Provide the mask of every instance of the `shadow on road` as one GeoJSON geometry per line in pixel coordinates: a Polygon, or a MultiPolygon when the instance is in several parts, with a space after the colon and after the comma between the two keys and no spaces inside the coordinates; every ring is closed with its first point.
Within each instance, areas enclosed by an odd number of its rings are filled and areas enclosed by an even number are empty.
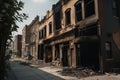
{"type": "Polygon", "coordinates": [[[10,72],[9,70],[9,75],[7,80],[65,80],[57,76],[51,74],[47,72],[41,70],[35,67],[30,66],[30,63],[27,63],[20,60],[11,60],[13,61],[9,61],[11,68],[10,72]]]}

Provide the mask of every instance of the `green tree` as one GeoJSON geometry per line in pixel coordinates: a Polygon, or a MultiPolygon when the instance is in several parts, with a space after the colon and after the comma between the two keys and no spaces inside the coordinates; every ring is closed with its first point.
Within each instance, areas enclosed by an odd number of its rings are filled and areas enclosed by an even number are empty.
{"type": "Polygon", "coordinates": [[[22,22],[23,20],[27,18],[27,15],[24,13],[19,12],[23,9],[24,3],[22,1],[12,0],[0,0],[0,80],[4,80],[5,70],[5,65],[6,67],[5,62],[5,54],[7,43],[8,40],[12,38],[12,33],[13,31],[17,31],[18,27],[16,23],[18,20],[18,22],[22,22]]]}

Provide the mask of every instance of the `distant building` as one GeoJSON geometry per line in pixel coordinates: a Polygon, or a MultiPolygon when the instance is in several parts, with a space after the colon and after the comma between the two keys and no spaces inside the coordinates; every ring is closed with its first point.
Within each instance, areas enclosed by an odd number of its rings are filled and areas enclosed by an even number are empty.
{"type": "Polygon", "coordinates": [[[18,56],[16,57],[21,57],[22,53],[22,35],[16,35],[14,38],[14,53],[18,56]]]}
{"type": "Polygon", "coordinates": [[[30,53],[29,49],[29,45],[30,39],[29,41],[30,30],[28,26],[29,25],[25,25],[22,31],[22,57],[24,57],[28,55],[30,53]]]}
{"type": "Polygon", "coordinates": [[[36,47],[37,49],[36,45],[37,35],[37,28],[38,30],[37,26],[39,21],[39,16],[36,16],[34,20],[28,25],[25,25],[25,26],[22,31],[22,36],[23,34],[22,39],[22,52],[23,56],[25,56],[29,55],[33,56],[34,59],[36,59],[37,55],[36,49],[37,51],[36,47]]]}

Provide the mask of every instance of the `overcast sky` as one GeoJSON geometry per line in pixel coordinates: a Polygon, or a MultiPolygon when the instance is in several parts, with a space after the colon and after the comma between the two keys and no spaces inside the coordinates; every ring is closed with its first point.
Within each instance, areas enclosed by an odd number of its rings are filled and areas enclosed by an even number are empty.
{"type": "Polygon", "coordinates": [[[18,32],[14,32],[13,34],[15,35],[18,34],[22,34],[22,30],[23,28],[26,24],[29,25],[36,16],[36,15],[40,16],[40,20],[43,16],[45,16],[47,10],[51,10],[52,6],[52,4],[54,4],[58,2],[58,0],[20,0],[24,2],[24,9],[21,11],[23,12],[27,14],[28,14],[29,18],[23,22],[22,23],[18,23],[18,24],[20,28],[19,27],[18,32]]]}

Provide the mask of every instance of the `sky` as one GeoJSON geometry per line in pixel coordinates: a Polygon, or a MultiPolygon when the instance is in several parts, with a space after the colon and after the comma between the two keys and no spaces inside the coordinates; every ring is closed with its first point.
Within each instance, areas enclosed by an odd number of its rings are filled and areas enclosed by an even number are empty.
{"type": "Polygon", "coordinates": [[[20,1],[24,2],[24,7],[22,11],[22,12],[27,14],[29,16],[27,20],[25,20],[22,22],[17,23],[19,27],[18,31],[13,33],[13,35],[22,34],[22,30],[25,25],[29,25],[32,21],[37,15],[40,17],[40,21],[42,17],[43,19],[43,15],[44,17],[45,15],[47,11],[47,10],[51,10],[52,8],[52,4],[54,4],[58,2],[60,0],[22,0],[20,1]]]}

